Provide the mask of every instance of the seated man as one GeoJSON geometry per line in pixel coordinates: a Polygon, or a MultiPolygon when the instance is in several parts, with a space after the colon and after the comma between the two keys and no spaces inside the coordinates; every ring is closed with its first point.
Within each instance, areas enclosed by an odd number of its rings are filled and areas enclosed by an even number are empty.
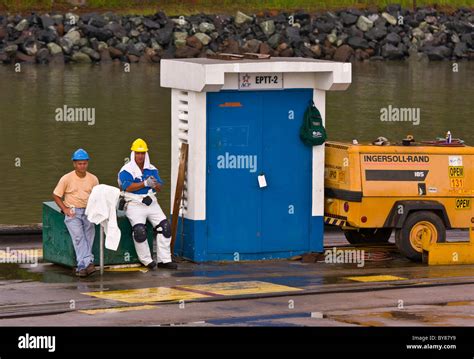
{"type": "Polygon", "coordinates": [[[141,139],[136,139],[131,146],[132,151],[130,161],[121,168],[118,177],[119,186],[125,192],[125,198],[127,202],[125,213],[131,223],[132,229],[132,234],[136,251],[141,263],[151,269],[153,269],[158,265],[152,258],[147,240],[146,221],[149,220],[157,234],[156,236],[157,244],[157,259],[159,268],[173,269],[177,269],[177,264],[172,261],[170,250],[171,234],[171,226],[168,220],[157,201],[155,193],[161,190],[162,181],[159,176],[158,171],[150,162],[147,144],[141,139]]]}
{"type": "Polygon", "coordinates": [[[91,173],[87,172],[89,157],[86,151],[82,149],[78,149],[72,156],[74,170],[62,176],[53,192],[53,199],[65,215],[65,223],[71,236],[76,255],[77,263],[76,275],[80,277],[85,277],[95,272],[94,259],[92,252],[92,248],[95,235],[95,225],[88,220],[84,212],[91,192],[93,187],[99,184],[98,178],[91,173]]]}

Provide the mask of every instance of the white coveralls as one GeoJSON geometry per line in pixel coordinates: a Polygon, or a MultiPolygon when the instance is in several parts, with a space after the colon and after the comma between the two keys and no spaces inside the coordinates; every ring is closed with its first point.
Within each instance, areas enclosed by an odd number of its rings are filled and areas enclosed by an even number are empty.
{"type": "MultiPolygon", "coordinates": [[[[125,213],[129,220],[132,227],[137,224],[145,224],[147,220],[151,223],[154,229],[162,221],[167,219],[160,206],[157,201],[155,194],[150,190],[148,196],[152,198],[153,202],[148,206],[142,202],[142,199],[148,195],[139,195],[129,193],[125,193],[125,197],[128,202],[125,213]]],[[[159,233],[156,235],[157,245],[157,263],[167,263],[172,261],[170,251],[170,247],[171,237],[167,238],[159,233]]],[[[136,251],[140,260],[145,266],[152,262],[152,258],[147,240],[141,243],[134,241],[136,251]]]]}
{"type": "MultiPolygon", "coordinates": [[[[154,228],[167,218],[161,208],[153,191],[149,190],[147,194],[138,194],[127,192],[123,193],[127,202],[125,210],[125,214],[129,220],[132,227],[138,224],[146,224],[147,219],[151,223],[154,228]],[[152,199],[152,203],[148,206],[142,202],[143,198],[148,196],[152,199]]],[[[157,263],[167,263],[172,262],[170,250],[171,235],[168,239],[161,233],[156,233],[157,247],[157,263]]],[[[134,240],[135,248],[140,261],[145,266],[151,263],[153,260],[148,243],[148,241],[138,242],[134,240]]],[[[133,178],[142,178],[142,173],[135,161],[134,151],[131,154],[131,161],[122,167],[121,172],[124,170],[132,174],[133,178]]],[[[144,168],[155,169],[155,167],[150,164],[149,155],[146,153],[144,168]]],[[[119,184],[121,188],[120,179],[119,184]]]]}

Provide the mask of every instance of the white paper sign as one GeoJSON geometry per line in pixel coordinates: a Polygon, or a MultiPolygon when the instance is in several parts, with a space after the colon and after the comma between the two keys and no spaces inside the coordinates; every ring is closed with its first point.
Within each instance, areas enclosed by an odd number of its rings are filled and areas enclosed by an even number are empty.
{"type": "Polygon", "coordinates": [[[259,175],[258,178],[259,187],[262,188],[263,188],[267,186],[267,184],[266,180],[265,175],[259,175]]]}
{"type": "Polygon", "coordinates": [[[449,166],[463,166],[462,156],[449,156],[449,166]]]}
{"type": "Polygon", "coordinates": [[[243,90],[264,89],[272,89],[283,88],[283,73],[239,73],[239,89],[243,90]]]}

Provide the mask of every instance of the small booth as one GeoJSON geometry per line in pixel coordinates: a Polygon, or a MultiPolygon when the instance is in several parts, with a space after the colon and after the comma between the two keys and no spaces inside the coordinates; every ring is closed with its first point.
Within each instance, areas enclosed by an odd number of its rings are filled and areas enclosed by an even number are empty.
{"type": "Polygon", "coordinates": [[[183,142],[189,145],[182,206],[179,215],[178,233],[174,249],[175,254],[198,262],[226,260],[255,260],[290,257],[302,253],[323,251],[324,146],[306,147],[298,137],[305,111],[312,99],[324,121],[325,113],[326,91],[347,89],[351,82],[351,64],[302,58],[285,58],[224,60],[204,58],[192,59],[165,59],[161,61],[161,86],[171,88],[172,144],[171,194],[173,203],[178,173],[180,147],[183,142]]]}

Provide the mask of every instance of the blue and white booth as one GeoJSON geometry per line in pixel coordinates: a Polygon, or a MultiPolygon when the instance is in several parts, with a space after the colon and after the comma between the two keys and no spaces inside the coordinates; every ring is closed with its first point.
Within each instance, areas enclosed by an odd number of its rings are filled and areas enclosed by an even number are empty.
{"type": "Polygon", "coordinates": [[[183,204],[179,214],[180,219],[174,253],[197,262],[224,260],[254,260],[290,257],[302,253],[323,251],[324,168],[324,146],[307,147],[300,141],[299,132],[305,110],[312,99],[324,119],[325,113],[326,91],[347,89],[351,82],[351,64],[302,58],[274,58],[263,60],[244,59],[231,61],[205,58],[190,59],[165,59],[161,61],[161,86],[171,88],[172,146],[171,194],[173,203],[178,172],[180,147],[182,143],[189,143],[188,162],[183,204]]]}

